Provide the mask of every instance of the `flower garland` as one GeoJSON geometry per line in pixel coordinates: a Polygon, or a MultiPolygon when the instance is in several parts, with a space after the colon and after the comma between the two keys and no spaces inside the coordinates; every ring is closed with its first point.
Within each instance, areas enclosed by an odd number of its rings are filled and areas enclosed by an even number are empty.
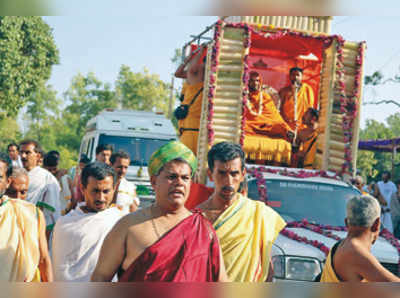
{"type": "MultiPolygon", "coordinates": [[[[295,221],[287,223],[286,227],[281,232],[281,234],[295,241],[303,243],[308,244],[321,250],[327,256],[330,249],[321,242],[315,240],[311,240],[305,237],[300,236],[296,233],[292,231],[288,230],[288,228],[303,228],[332,239],[339,241],[344,239],[332,233],[331,231],[347,231],[347,228],[342,226],[333,226],[320,224],[310,223],[305,219],[301,221],[295,221]]],[[[394,235],[384,228],[379,235],[391,244],[397,251],[399,256],[398,267],[400,273],[400,243],[398,239],[394,235]]]]}
{"type": "Polygon", "coordinates": [[[266,181],[263,177],[263,175],[261,171],[259,171],[259,168],[255,167],[247,169],[247,172],[251,175],[256,178],[256,183],[260,199],[266,204],[267,204],[268,200],[267,193],[266,181]]]}
{"type": "MultiPolygon", "coordinates": [[[[212,125],[213,113],[213,99],[215,95],[216,85],[216,73],[219,62],[220,42],[222,27],[241,28],[245,30],[245,36],[244,45],[246,52],[243,58],[243,62],[244,68],[242,78],[243,87],[242,96],[242,110],[241,129],[240,144],[243,145],[244,139],[244,125],[246,120],[244,114],[244,110],[247,104],[248,98],[248,90],[249,70],[247,49],[251,47],[251,34],[258,34],[264,36],[265,38],[278,39],[286,35],[301,37],[305,39],[316,39],[322,41],[325,49],[331,46],[332,42],[336,40],[337,59],[336,70],[337,82],[336,89],[340,95],[340,110],[344,115],[342,125],[343,126],[345,147],[344,157],[345,161],[342,166],[341,175],[352,170],[352,158],[351,143],[353,135],[352,131],[355,118],[358,112],[357,106],[357,102],[360,96],[361,75],[361,71],[364,47],[362,43],[359,47],[356,62],[356,73],[353,94],[348,98],[346,98],[344,76],[345,72],[343,63],[344,59],[343,55],[344,39],[338,35],[334,35],[330,36],[318,34],[308,34],[301,32],[291,31],[288,29],[276,29],[279,31],[262,33],[245,23],[227,23],[220,20],[216,23],[214,37],[214,45],[211,57],[211,66],[208,97],[208,119],[207,117],[208,141],[209,145],[213,145],[214,135],[214,131],[212,125]]],[[[273,29],[273,26],[263,26],[267,29],[273,29]]],[[[258,26],[259,30],[262,26],[258,26]]]]}
{"type": "Polygon", "coordinates": [[[362,76],[361,70],[363,62],[364,50],[364,42],[359,44],[356,60],[356,69],[353,93],[348,97],[346,97],[345,90],[344,76],[343,65],[343,52],[344,40],[340,40],[337,45],[338,69],[336,73],[339,81],[338,87],[340,94],[340,111],[344,114],[343,117],[342,125],[344,133],[344,139],[345,147],[344,152],[345,162],[342,166],[342,173],[348,172],[352,172],[352,155],[351,144],[353,136],[353,124],[358,112],[357,105],[360,98],[361,74],[362,76]]]}
{"type": "Polygon", "coordinates": [[[267,188],[265,183],[266,181],[264,178],[262,173],[266,173],[277,174],[282,176],[286,176],[296,178],[303,178],[301,179],[307,178],[320,177],[341,180],[341,176],[336,173],[335,172],[334,176],[328,174],[328,172],[324,171],[318,171],[292,170],[288,171],[287,169],[273,169],[261,166],[255,167],[250,167],[246,169],[248,173],[252,176],[256,178],[256,182],[259,195],[260,199],[267,204],[268,200],[267,193],[267,188]]]}
{"type": "Polygon", "coordinates": [[[222,20],[219,20],[216,24],[215,28],[214,37],[214,44],[211,55],[211,63],[209,80],[208,91],[208,110],[207,121],[208,139],[208,143],[210,146],[213,145],[214,137],[214,131],[212,126],[213,114],[214,116],[213,101],[216,90],[216,82],[217,76],[216,78],[217,67],[219,63],[219,58],[220,44],[221,34],[222,28],[224,24],[222,20]]]}

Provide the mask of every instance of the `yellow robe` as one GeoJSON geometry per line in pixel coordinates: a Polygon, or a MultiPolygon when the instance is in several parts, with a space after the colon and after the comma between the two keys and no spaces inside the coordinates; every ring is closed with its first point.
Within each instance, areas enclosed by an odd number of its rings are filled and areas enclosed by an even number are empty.
{"type": "Polygon", "coordinates": [[[286,136],[290,128],[281,116],[272,98],[268,93],[260,91],[250,93],[249,104],[253,112],[258,113],[259,110],[260,96],[262,96],[262,113],[258,115],[251,114],[247,108],[244,115],[246,119],[244,127],[245,137],[243,147],[247,158],[254,160],[263,160],[267,162],[273,162],[285,164],[290,163],[291,149],[291,144],[286,140],[286,136]]]}
{"type": "Polygon", "coordinates": [[[272,244],[286,224],[284,220],[273,210],[262,202],[250,200],[238,193],[238,198],[229,208],[225,210],[213,224],[219,239],[225,265],[229,279],[236,282],[262,282],[266,280],[268,273],[272,244]]]}
{"type": "MultiPolygon", "coordinates": [[[[273,100],[269,94],[261,91],[259,91],[250,93],[249,98],[249,106],[251,107],[252,111],[257,113],[259,111],[260,101],[260,96],[262,96],[262,113],[259,115],[254,115],[248,111],[248,109],[245,110],[245,116],[246,120],[244,128],[246,136],[247,135],[261,135],[257,132],[261,131],[269,136],[274,137],[286,138],[287,131],[291,129],[290,128],[281,116],[273,100]]],[[[260,136],[265,136],[263,134],[260,136]]]]}
{"type": "Polygon", "coordinates": [[[333,248],[332,248],[329,253],[326,259],[326,260],[322,273],[320,282],[340,282],[340,281],[335,272],[332,264],[333,262],[333,256],[332,254],[333,248]]]}
{"type": "Polygon", "coordinates": [[[40,281],[40,275],[38,268],[40,256],[39,243],[39,230],[42,224],[38,219],[38,211],[36,206],[26,201],[15,199],[10,199],[7,197],[4,203],[0,207],[0,281],[40,281]]]}
{"type": "MultiPolygon", "coordinates": [[[[186,118],[178,121],[178,125],[179,129],[183,128],[184,129],[197,129],[197,131],[193,131],[187,130],[182,132],[180,136],[180,141],[193,151],[194,154],[197,155],[197,143],[199,131],[201,112],[202,106],[203,90],[197,97],[193,104],[190,106],[188,114],[186,118]]],[[[197,93],[203,86],[204,82],[200,82],[191,86],[185,82],[182,89],[184,96],[184,101],[181,103],[189,105],[194,97],[197,93]]]]}
{"type": "Polygon", "coordinates": [[[297,93],[297,108],[296,110],[297,122],[294,121],[294,96],[293,91],[291,86],[288,86],[280,90],[279,94],[281,98],[281,114],[283,118],[293,130],[296,128],[296,122],[299,129],[302,124],[302,118],[304,114],[309,108],[313,108],[315,100],[313,91],[312,87],[305,83],[303,83],[297,93]]]}

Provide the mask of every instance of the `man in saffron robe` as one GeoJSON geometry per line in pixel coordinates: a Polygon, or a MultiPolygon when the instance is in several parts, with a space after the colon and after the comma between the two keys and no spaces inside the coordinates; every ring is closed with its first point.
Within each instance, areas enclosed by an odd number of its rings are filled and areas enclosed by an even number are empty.
{"type": "Polygon", "coordinates": [[[220,250],[218,239],[210,223],[198,212],[191,213],[183,206],[188,196],[192,178],[197,166],[196,158],[190,149],[180,142],[174,141],[159,148],[150,158],[148,169],[152,185],[155,191],[156,201],[153,205],[129,214],[119,221],[107,237],[103,245],[98,264],[92,276],[92,281],[110,281],[115,272],[119,272],[119,282],[151,281],[200,282],[226,280],[226,275],[220,250]]]}
{"type": "Polygon", "coordinates": [[[46,225],[43,213],[39,208],[32,204],[21,199],[13,199],[3,194],[10,183],[9,177],[12,170],[12,165],[11,161],[6,154],[0,152],[0,269],[0,281],[22,282],[41,281],[53,281],[52,265],[48,251],[46,235],[45,233],[46,225]]]}
{"type": "Polygon", "coordinates": [[[399,278],[383,267],[371,252],[371,248],[379,236],[380,228],[380,217],[381,209],[377,200],[373,196],[365,195],[367,196],[355,197],[348,201],[346,209],[347,213],[345,221],[348,231],[346,238],[335,244],[328,254],[321,278],[321,282],[360,282],[364,281],[375,282],[400,282],[399,278]]]}
{"type": "Polygon", "coordinates": [[[205,55],[206,48],[202,45],[197,52],[193,52],[178,68],[175,73],[175,77],[185,79],[182,90],[183,98],[182,105],[189,105],[188,113],[185,119],[178,120],[178,124],[180,137],[180,141],[188,147],[196,156],[197,152],[197,143],[199,131],[202,104],[205,64],[205,55]]]}
{"type": "Polygon", "coordinates": [[[319,134],[320,130],[318,126],[319,112],[313,108],[309,108],[303,116],[302,119],[302,124],[297,134],[296,139],[296,147],[292,147],[298,149],[292,156],[292,166],[297,168],[301,168],[312,169],[317,148],[317,138],[319,134]]]}
{"type": "Polygon", "coordinates": [[[281,99],[280,112],[283,118],[290,127],[294,131],[300,128],[302,123],[302,119],[307,110],[314,107],[314,93],[312,87],[302,81],[303,77],[303,69],[296,67],[290,69],[289,73],[290,85],[283,88],[279,92],[279,94],[281,99]],[[296,106],[296,115],[295,112],[295,104],[296,106]]]}
{"type": "Polygon", "coordinates": [[[251,71],[248,86],[250,91],[248,100],[244,114],[245,120],[246,118],[244,129],[246,135],[265,135],[271,137],[288,138],[291,134],[291,129],[281,116],[273,100],[269,94],[261,90],[262,85],[260,76],[256,71],[251,71]]]}
{"type": "Polygon", "coordinates": [[[213,146],[208,154],[208,175],[215,185],[215,191],[206,202],[202,203],[199,207],[213,224],[220,242],[227,274],[229,279],[236,282],[260,282],[272,280],[273,273],[269,265],[272,245],[279,233],[285,226],[284,220],[273,210],[262,202],[251,200],[238,192],[240,184],[244,179],[245,171],[244,153],[239,145],[227,142],[222,142],[213,146]]]}

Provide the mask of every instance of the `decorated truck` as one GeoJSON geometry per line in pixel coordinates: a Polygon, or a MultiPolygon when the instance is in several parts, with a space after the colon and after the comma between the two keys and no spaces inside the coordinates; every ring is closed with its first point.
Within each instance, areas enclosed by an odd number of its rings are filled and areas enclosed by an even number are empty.
{"type": "MultiPolygon", "coordinates": [[[[275,280],[313,280],[320,272],[330,247],[345,235],[344,221],[346,201],[360,192],[348,183],[355,172],[359,131],[362,84],[365,43],[345,41],[340,35],[329,35],[332,17],[272,16],[251,17],[241,16],[224,17],[183,46],[184,55],[193,42],[208,44],[197,152],[199,163],[197,175],[200,183],[210,184],[207,177],[207,152],[213,144],[224,141],[240,144],[245,152],[250,198],[263,201],[282,215],[288,224],[274,244],[272,261],[275,266],[275,280]],[[295,168],[291,161],[295,155],[294,144],[290,138],[264,135],[247,134],[246,124],[249,106],[249,76],[256,71],[262,80],[262,90],[270,93],[271,97],[283,94],[279,91],[289,84],[291,68],[302,68],[303,82],[309,86],[314,98],[310,106],[318,112],[318,133],[315,139],[315,149],[310,169],[295,168]],[[212,34],[210,38],[202,38],[208,34],[212,34]]],[[[399,261],[398,241],[384,229],[372,252],[385,267],[397,274],[399,261]]],[[[278,96],[275,108],[282,113],[278,96]]],[[[293,131],[297,134],[297,125],[293,131]]],[[[296,96],[294,108],[296,112],[296,96]]]]}

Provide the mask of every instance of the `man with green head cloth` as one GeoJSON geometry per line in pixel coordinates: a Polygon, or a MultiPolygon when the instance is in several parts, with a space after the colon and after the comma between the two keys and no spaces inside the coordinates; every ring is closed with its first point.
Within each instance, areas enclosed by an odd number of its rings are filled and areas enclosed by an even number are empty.
{"type": "Polygon", "coordinates": [[[226,274],[218,240],[211,224],[198,212],[190,212],[183,206],[188,196],[193,176],[197,167],[197,161],[192,151],[180,142],[174,141],[161,147],[151,156],[148,167],[151,184],[154,189],[156,198],[155,203],[149,207],[137,211],[126,216],[120,220],[105,239],[96,268],[92,276],[92,281],[111,281],[115,273],[118,273],[119,281],[155,281],[198,282],[226,280],[226,274]]]}

